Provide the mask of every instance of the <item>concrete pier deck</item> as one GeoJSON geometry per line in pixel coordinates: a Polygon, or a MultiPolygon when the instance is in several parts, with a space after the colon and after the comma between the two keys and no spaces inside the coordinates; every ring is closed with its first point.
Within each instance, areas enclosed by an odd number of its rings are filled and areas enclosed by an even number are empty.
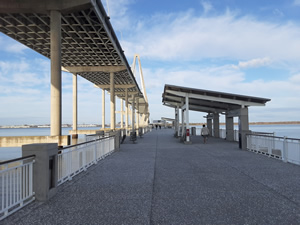
{"type": "Polygon", "coordinates": [[[250,152],[239,150],[237,143],[229,142],[219,139],[210,138],[207,145],[202,144],[202,137],[192,137],[193,145],[184,145],[172,136],[173,131],[168,129],[154,130],[147,134],[135,144],[131,144],[127,138],[121,149],[89,169],[58,188],[58,194],[48,202],[44,203],[35,202],[4,220],[2,224],[112,224],[142,224],[236,224],[300,224],[300,167],[250,152]]]}

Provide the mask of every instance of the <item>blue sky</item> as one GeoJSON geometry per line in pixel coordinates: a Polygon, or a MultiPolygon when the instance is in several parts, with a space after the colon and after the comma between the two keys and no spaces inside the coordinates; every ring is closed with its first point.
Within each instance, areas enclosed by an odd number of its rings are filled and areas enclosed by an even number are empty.
{"type": "MultiPolygon", "coordinates": [[[[164,84],[169,84],[269,98],[273,99],[263,107],[250,107],[250,121],[300,121],[300,0],[262,0],[258,1],[222,0],[157,1],[137,0],[108,0],[109,12],[112,24],[130,65],[133,60],[133,54],[138,53],[141,58],[143,70],[150,107],[150,119],[159,119],[163,117],[174,117],[174,110],[162,105],[161,100],[164,84]]],[[[13,124],[39,124],[50,123],[50,64],[49,60],[0,33],[0,125],[13,124]]],[[[78,81],[79,123],[101,123],[101,91],[84,79],[79,77],[78,81]]],[[[63,73],[63,123],[72,123],[72,74],[63,73]]],[[[204,122],[203,113],[193,112],[189,118],[194,122],[204,122]]],[[[109,120],[109,100],[107,95],[107,118],[109,120]]],[[[107,9],[107,0],[102,2],[107,9]]]]}

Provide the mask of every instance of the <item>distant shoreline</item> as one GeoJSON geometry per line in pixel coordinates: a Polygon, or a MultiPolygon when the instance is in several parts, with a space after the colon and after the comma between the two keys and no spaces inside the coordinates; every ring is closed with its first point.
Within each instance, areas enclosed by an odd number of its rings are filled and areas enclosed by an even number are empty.
{"type": "MultiPolygon", "coordinates": [[[[277,122],[249,122],[249,125],[295,125],[300,124],[300,121],[281,121],[277,122]]],[[[190,125],[201,125],[204,123],[190,123],[190,125]]],[[[225,125],[225,123],[221,122],[220,125],[225,125]]],[[[238,123],[233,123],[236,125],[238,125],[238,123]]]]}
{"type": "Polygon", "coordinates": [[[300,121],[281,121],[279,122],[249,122],[250,125],[269,125],[267,124],[274,125],[280,125],[289,124],[293,125],[300,124],[300,121]]]}
{"type": "MultiPolygon", "coordinates": [[[[277,122],[249,122],[249,125],[300,125],[300,121],[279,121],[277,122]]],[[[25,128],[23,129],[30,128],[50,128],[50,126],[48,125],[13,125],[9,126],[0,126],[0,129],[8,129],[25,128]]],[[[90,127],[101,127],[101,125],[95,124],[85,125],[87,124],[78,125],[79,128],[90,127]]],[[[200,126],[207,123],[188,123],[191,125],[200,126]]],[[[70,125],[63,125],[62,128],[72,128],[72,126],[70,125]]],[[[225,125],[225,123],[224,122],[220,122],[220,125],[225,125]]],[[[235,123],[233,124],[238,125],[238,123],[235,123]]],[[[107,124],[106,127],[109,127],[107,124]]]]}

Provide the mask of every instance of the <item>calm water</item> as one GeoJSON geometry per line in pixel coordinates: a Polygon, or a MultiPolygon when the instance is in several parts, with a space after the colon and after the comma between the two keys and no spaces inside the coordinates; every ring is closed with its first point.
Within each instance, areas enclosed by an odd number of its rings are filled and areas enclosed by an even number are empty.
{"type": "Polygon", "coordinates": [[[296,138],[300,139],[300,125],[298,124],[296,125],[250,125],[250,130],[254,131],[265,132],[271,132],[269,133],[275,132],[275,136],[279,136],[281,137],[286,136],[290,138],[296,138]]]}
{"type": "MultiPolygon", "coordinates": [[[[300,139],[300,125],[250,125],[250,130],[254,131],[263,132],[275,132],[275,136],[286,136],[290,138],[296,138],[300,139]]],[[[18,128],[14,129],[0,129],[0,136],[37,136],[50,135],[50,128],[18,128]]],[[[0,148],[0,161],[5,160],[21,157],[21,148],[17,147],[11,147],[9,148],[0,148]]],[[[68,135],[68,132],[73,128],[62,128],[62,135],[68,135]]],[[[100,127],[88,127],[86,128],[79,128],[82,129],[100,129],[100,127]]],[[[84,135],[78,137],[83,139],[84,135]]],[[[238,129],[236,125],[234,129],[238,129]]],[[[224,129],[224,126],[219,127],[224,129]]]]}
{"type": "MultiPolygon", "coordinates": [[[[256,132],[260,132],[275,133],[275,136],[283,137],[286,136],[290,138],[296,138],[300,139],[300,125],[298,124],[296,125],[250,125],[249,128],[252,131],[256,132]]],[[[238,126],[236,124],[233,129],[238,130],[238,126]]],[[[225,129],[225,126],[223,125],[220,126],[221,129],[225,129]]]]}
{"type": "MultiPolygon", "coordinates": [[[[4,128],[4,129],[0,128],[0,136],[49,136],[50,134],[50,128],[12,128],[14,129],[7,128],[9,129],[4,128]]],[[[21,149],[21,147],[0,147],[0,161],[7,160],[20,157],[22,156],[21,149]]],[[[66,128],[62,128],[62,135],[69,135],[69,130],[73,130],[71,129],[73,128],[70,127],[66,128]]],[[[78,128],[81,130],[94,130],[101,129],[101,127],[86,127],[82,128],[78,128]]],[[[78,135],[79,137],[79,143],[82,138],[83,140],[85,135],[78,135]]]]}

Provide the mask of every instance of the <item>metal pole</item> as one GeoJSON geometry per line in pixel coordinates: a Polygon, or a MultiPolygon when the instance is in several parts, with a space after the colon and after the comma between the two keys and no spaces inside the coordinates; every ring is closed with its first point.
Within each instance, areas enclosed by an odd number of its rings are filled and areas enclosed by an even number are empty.
{"type": "Polygon", "coordinates": [[[110,128],[113,130],[115,130],[115,101],[114,84],[114,74],[112,71],[110,74],[110,114],[111,112],[110,128]]]}
{"type": "Polygon", "coordinates": [[[102,129],[106,128],[105,127],[105,91],[106,90],[102,89],[102,129]]]}
{"type": "Polygon", "coordinates": [[[123,128],[123,99],[120,99],[121,107],[120,111],[122,112],[120,112],[121,118],[121,128],[123,128]]]}
{"type": "Polygon", "coordinates": [[[135,95],[132,95],[132,132],[135,132],[135,95]]]}
{"type": "Polygon", "coordinates": [[[186,141],[189,142],[190,140],[190,135],[189,120],[189,96],[187,93],[186,98],[186,141]]]}
{"type": "Polygon", "coordinates": [[[128,131],[128,115],[129,117],[128,113],[129,115],[128,104],[128,90],[126,87],[125,92],[125,121],[126,135],[128,131]]]}
{"type": "MultiPolygon", "coordinates": [[[[78,117],[77,112],[78,108],[77,103],[78,99],[77,101],[77,75],[75,72],[73,75],[73,130],[76,130],[77,131],[78,117]]],[[[77,132],[75,136],[74,134],[73,136],[77,137],[77,132]]]]}

